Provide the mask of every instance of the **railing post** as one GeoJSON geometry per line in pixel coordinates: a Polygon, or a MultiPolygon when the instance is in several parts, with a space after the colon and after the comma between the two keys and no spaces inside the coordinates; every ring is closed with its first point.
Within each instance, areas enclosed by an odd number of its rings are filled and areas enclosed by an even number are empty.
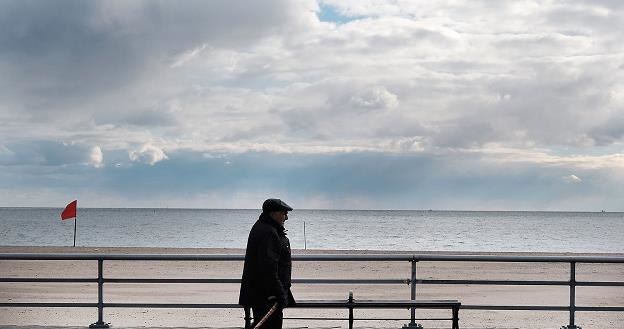
{"type": "Polygon", "coordinates": [[[571,267],[570,268],[570,279],[569,284],[570,290],[569,297],[570,295],[569,316],[569,326],[562,326],[561,329],[583,329],[575,325],[575,294],[576,282],[575,278],[576,266],[576,262],[570,262],[571,267]]]}
{"type": "Polygon", "coordinates": [[[89,328],[109,328],[110,323],[103,322],[103,285],[104,281],[103,274],[103,259],[98,259],[98,321],[90,325],[89,328]]]}
{"type": "Polygon", "coordinates": [[[354,318],[353,305],[354,301],[353,296],[353,292],[351,291],[350,290],[348,299],[349,311],[349,329],[353,329],[354,318]]]}
{"type": "MultiPolygon", "coordinates": [[[[410,278],[411,300],[416,300],[416,267],[417,261],[414,255],[410,261],[411,263],[411,276],[410,278]]],[[[421,325],[415,322],[416,313],[415,312],[416,309],[413,306],[410,310],[411,314],[410,323],[403,326],[403,328],[412,329],[422,329],[421,325]]]]}

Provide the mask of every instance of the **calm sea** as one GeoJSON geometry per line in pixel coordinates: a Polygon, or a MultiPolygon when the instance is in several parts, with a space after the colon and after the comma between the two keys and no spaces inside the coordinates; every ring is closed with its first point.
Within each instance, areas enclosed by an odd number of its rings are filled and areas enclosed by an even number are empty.
{"type": "MultiPolygon", "coordinates": [[[[286,225],[293,249],[303,249],[305,243],[308,249],[392,250],[431,251],[588,252],[624,252],[624,213],[530,212],[415,211],[392,211],[296,210],[291,213],[286,225]],[[304,221],[306,230],[304,242],[304,221]]],[[[81,208],[78,213],[77,232],[77,246],[192,247],[245,248],[248,231],[259,215],[259,210],[169,209],[89,209],[81,208]]],[[[71,246],[73,242],[74,220],[59,220],[60,208],[0,208],[0,246],[71,246]]]]}

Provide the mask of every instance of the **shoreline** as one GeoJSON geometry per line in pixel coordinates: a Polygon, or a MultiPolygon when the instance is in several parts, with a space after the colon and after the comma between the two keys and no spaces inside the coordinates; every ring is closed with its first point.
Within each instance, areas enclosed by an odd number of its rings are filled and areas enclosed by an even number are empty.
{"type": "MultiPolygon", "coordinates": [[[[153,254],[157,253],[176,254],[245,254],[245,248],[192,248],[170,247],[90,247],[79,246],[75,247],[67,246],[0,246],[0,253],[119,253],[123,254],[140,253],[153,254]]],[[[370,250],[348,249],[292,249],[292,254],[372,254],[389,255],[387,254],[410,255],[414,254],[433,255],[494,255],[517,256],[616,256],[624,256],[624,253],[587,253],[565,252],[509,252],[501,251],[497,252],[469,251],[434,251],[428,250],[416,251],[394,250],[370,250]]]]}

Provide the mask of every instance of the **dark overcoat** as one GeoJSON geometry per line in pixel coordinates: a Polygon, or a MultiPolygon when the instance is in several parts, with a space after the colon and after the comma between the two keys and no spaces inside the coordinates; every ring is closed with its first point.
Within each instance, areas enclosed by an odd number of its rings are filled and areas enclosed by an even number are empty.
{"type": "Polygon", "coordinates": [[[247,244],[239,298],[239,304],[248,307],[267,307],[269,296],[275,296],[282,307],[291,306],[295,303],[291,290],[291,272],[292,266],[290,244],[284,228],[276,222],[267,214],[263,213],[253,226],[250,232],[247,244]]]}

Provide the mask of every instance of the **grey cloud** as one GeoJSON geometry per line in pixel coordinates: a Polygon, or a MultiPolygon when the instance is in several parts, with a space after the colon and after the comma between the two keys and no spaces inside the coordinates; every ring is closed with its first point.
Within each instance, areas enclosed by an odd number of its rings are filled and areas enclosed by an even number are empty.
{"type": "Polygon", "coordinates": [[[610,118],[608,121],[598,125],[589,131],[588,136],[594,141],[596,145],[601,146],[605,146],[620,142],[624,139],[624,115],[620,115],[614,118],[610,118]]]}
{"type": "Polygon", "coordinates": [[[609,107],[609,93],[615,81],[610,73],[611,68],[598,66],[599,58],[594,61],[582,64],[558,63],[541,63],[521,62],[514,66],[516,70],[524,69],[515,75],[492,78],[484,78],[475,85],[474,81],[465,86],[459,81],[453,88],[456,95],[447,106],[447,113],[456,113],[454,118],[438,122],[439,128],[435,139],[445,145],[451,146],[480,145],[490,142],[512,144],[533,143],[545,147],[558,145],[577,146],[577,142],[583,138],[606,118],[610,118],[613,112],[609,107]],[[453,128],[444,130],[444,126],[453,128]]]}
{"type": "Polygon", "coordinates": [[[623,33],[617,28],[623,26],[622,20],[624,7],[620,4],[602,2],[602,4],[597,1],[585,2],[585,5],[579,6],[580,2],[571,2],[566,5],[562,5],[552,9],[547,15],[548,21],[561,28],[579,31],[587,31],[595,34],[607,31],[611,33],[623,33]]]}
{"type": "Polygon", "coordinates": [[[332,120],[332,114],[321,108],[317,111],[306,109],[292,109],[280,115],[281,120],[284,122],[284,129],[288,130],[288,135],[294,138],[300,138],[306,140],[312,139],[317,141],[322,140],[327,141],[331,140],[331,130],[326,127],[325,122],[332,120]]]}
{"type": "MultiPolygon", "coordinates": [[[[292,118],[291,122],[287,122],[285,127],[280,124],[275,122],[271,123],[260,123],[244,127],[234,127],[227,132],[224,136],[217,139],[221,142],[227,142],[231,143],[242,142],[247,142],[265,138],[271,139],[275,135],[281,134],[284,130],[289,129],[300,131],[306,128],[306,125],[296,118],[292,118]]],[[[272,121],[271,119],[266,121],[272,121]]]]}
{"type": "Polygon", "coordinates": [[[622,52],[622,38],[624,38],[624,12],[622,5],[605,1],[599,2],[580,1],[576,3],[569,2],[565,5],[558,6],[550,12],[547,19],[549,23],[561,30],[575,32],[581,34],[585,34],[591,42],[591,49],[587,49],[585,53],[592,53],[593,49],[598,45],[604,49],[613,52],[622,52]]]}
{"type": "Polygon", "coordinates": [[[434,147],[468,148],[479,147],[489,142],[502,141],[504,133],[495,129],[491,123],[487,122],[487,118],[473,117],[466,120],[457,120],[445,124],[443,123],[438,125],[438,131],[434,134],[428,136],[428,140],[434,147]]]}
{"type": "Polygon", "coordinates": [[[434,72],[446,72],[454,74],[462,74],[478,72],[481,73],[485,73],[500,70],[501,63],[494,62],[493,60],[483,59],[480,61],[476,61],[473,59],[450,59],[442,60],[440,59],[436,60],[428,59],[420,62],[421,65],[434,72]]]}
{"type": "Polygon", "coordinates": [[[112,91],[123,89],[146,74],[153,74],[164,69],[168,58],[207,42],[214,47],[235,47],[252,42],[271,33],[277,33],[291,18],[286,8],[290,8],[289,2],[273,1],[247,1],[243,3],[224,1],[132,1],[19,1],[3,1],[0,20],[0,60],[4,78],[11,77],[12,94],[14,101],[29,110],[38,110],[62,109],[73,103],[79,105],[112,91]]]}
{"type": "Polygon", "coordinates": [[[527,35],[508,37],[502,40],[493,42],[493,47],[497,48],[503,54],[509,56],[523,57],[528,56],[546,56],[563,51],[584,54],[587,47],[583,43],[588,40],[585,38],[574,38],[565,36],[558,34],[549,34],[547,35],[527,35]]]}
{"type": "MultiPolygon", "coordinates": [[[[290,137],[307,131],[306,135],[313,139],[317,137],[316,132],[327,138],[363,138],[374,136],[382,138],[400,135],[407,137],[421,137],[435,147],[476,147],[492,143],[519,145],[533,144],[547,147],[559,145],[578,146],[592,128],[613,112],[602,109],[609,106],[609,93],[618,80],[611,72],[616,68],[597,64],[602,61],[599,57],[582,62],[527,60],[514,63],[489,65],[481,63],[456,75],[448,74],[433,76],[406,81],[399,77],[387,89],[400,100],[395,111],[385,113],[381,116],[356,110],[372,103],[371,107],[389,108],[372,100],[381,98],[364,96],[375,88],[354,79],[336,79],[314,84],[299,92],[316,96],[315,102],[300,104],[296,110],[280,112],[281,117],[292,130],[290,137]],[[499,74],[480,74],[498,70],[504,70],[499,74]],[[391,129],[394,121],[396,129],[391,129]]],[[[442,62],[429,62],[433,71],[441,68],[448,70],[442,62]]],[[[463,62],[451,62],[450,65],[459,66],[463,62]]]]}
{"type": "MultiPolygon", "coordinates": [[[[384,86],[376,84],[367,84],[351,79],[340,79],[335,81],[324,81],[307,87],[303,92],[319,96],[316,102],[311,104],[297,104],[297,108],[279,112],[280,117],[293,137],[306,137],[310,140],[321,141],[331,141],[336,139],[369,137],[381,132],[381,130],[390,125],[397,118],[390,112],[400,106],[400,101],[398,96],[390,91],[384,86]]],[[[393,134],[391,129],[385,133],[393,134]]]]}
{"type": "Polygon", "coordinates": [[[595,70],[588,64],[582,74],[567,72],[565,67],[539,68],[538,74],[534,80],[504,90],[512,94],[511,101],[501,105],[502,114],[501,119],[513,124],[517,120],[515,126],[528,132],[528,136],[535,141],[545,145],[569,144],[569,140],[575,140],[577,136],[584,134],[600,115],[609,115],[601,110],[607,105],[607,97],[610,81],[603,79],[601,75],[609,73],[604,69],[595,70]]]}
{"type": "MultiPolygon", "coordinates": [[[[457,40],[451,38],[445,34],[445,29],[438,26],[427,28],[420,25],[414,20],[395,17],[389,18],[379,18],[362,20],[349,23],[347,28],[342,28],[316,41],[320,47],[315,47],[315,51],[324,51],[333,49],[341,54],[357,57],[370,56],[386,53],[394,49],[402,49],[409,47],[417,54],[424,54],[433,50],[448,50],[458,45],[457,40]]],[[[301,44],[300,40],[295,40],[295,45],[304,47],[314,45],[318,45],[307,43],[301,44]]]]}
{"type": "Polygon", "coordinates": [[[375,127],[371,127],[371,133],[374,138],[391,138],[397,140],[401,140],[405,138],[411,139],[414,138],[419,139],[434,134],[434,131],[429,127],[424,126],[420,120],[405,114],[398,111],[391,111],[393,112],[388,112],[382,117],[377,119],[375,127]]]}
{"type": "Polygon", "coordinates": [[[151,127],[174,127],[180,124],[179,120],[175,115],[167,109],[156,109],[152,110],[138,111],[139,110],[131,111],[125,111],[121,113],[116,112],[110,113],[96,113],[94,119],[96,124],[100,125],[103,124],[128,125],[151,127]]]}
{"type": "Polygon", "coordinates": [[[5,7],[0,17],[1,59],[9,68],[4,77],[13,77],[13,91],[24,108],[28,110],[49,110],[75,103],[83,103],[104,89],[119,87],[118,83],[127,84],[140,72],[144,65],[143,58],[138,58],[130,42],[103,29],[97,29],[89,26],[89,20],[96,12],[96,2],[66,1],[45,2],[29,1],[4,2],[5,7]]]}
{"type": "MultiPolygon", "coordinates": [[[[411,46],[420,45],[424,47],[443,48],[449,49],[458,44],[456,41],[449,38],[439,31],[411,25],[415,22],[406,19],[405,27],[400,24],[396,24],[396,20],[388,20],[388,25],[393,26],[399,32],[390,34],[383,30],[378,32],[368,31],[371,35],[366,35],[365,39],[368,43],[363,46],[367,47],[369,52],[373,53],[379,50],[386,50],[390,48],[404,47],[406,42],[410,42],[411,46]]],[[[382,18],[379,22],[373,22],[382,26],[386,25],[382,18]]]]}
{"type": "Polygon", "coordinates": [[[567,0],[562,3],[566,4],[583,3],[590,6],[600,6],[611,9],[612,10],[620,10],[624,9],[624,4],[622,1],[616,0],[581,0],[573,1],[567,0]]]}

